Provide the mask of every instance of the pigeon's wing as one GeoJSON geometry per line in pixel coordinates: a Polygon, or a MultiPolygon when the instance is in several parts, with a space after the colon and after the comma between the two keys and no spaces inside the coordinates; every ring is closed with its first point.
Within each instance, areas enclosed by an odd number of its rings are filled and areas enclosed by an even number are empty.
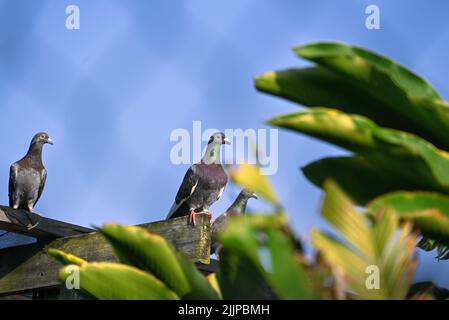
{"type": "Polygon", "coordinates": [[[222,189],[221,187],[217,196],[217,201],[220,199],[223,194],[224,190],[225,190],[225,186],[222,187],[222,189]]]}
{"type": "Polygon", "coordinates": [[[9,198],[9,206],[12,207],[16,204],[19,199],[17,199],[17,192],[16,194],[17,182],[18,170],[19,164],[15,163],[11,165],[10,170],[8,194],[9,198]]]}
{"type": "Polygon", "coordinates": [[[36,204],[40,197],[42,193],[45,186],[46,179],[47,175],[47,172],[45,168],[41,170],[41,178],[40,180],[38,192],[36,200],[33,205],[34,206],[36,204]]]}
{"type": "Polygon", "coordinates": [[[166,219],[170,219],[174,214],[181,206],[191,195],[194,191],[198,184],[199,178],[196,173],[196,169],[195,165],[190,167],[186,173],[184,178],[178,191],[175,200],[175,202],[171,208],[169,213],[166,219]]]}

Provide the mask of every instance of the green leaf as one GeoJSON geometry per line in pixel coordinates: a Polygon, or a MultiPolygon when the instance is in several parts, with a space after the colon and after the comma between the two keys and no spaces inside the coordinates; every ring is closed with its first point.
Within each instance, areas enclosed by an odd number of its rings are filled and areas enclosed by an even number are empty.
{"type": "Polygon", "coordinates": [[[267,176],[260,173],[260,167],[254,165],[246,164],[241,164],[235,169],[231,171],[231,180],[236,184],[254,191],[258,195],[264,198],[265,200],[274,205],[279,206],[279,201],[277,196],[267,176]]]}
{"type": "Polygon", "coordinates": [[[424,236],[436,240],[442,244],[449,245],[449,197],[437,193],[427,192],[394,192],[378,197],[368,204],[367,209],[372,215],[383,207],[390,207],[401,219],[410,220],[418,227],[424,236]]]}
{"type": "Polygon", "coordinates": [[[335,181],[351,196],[351,198],[359,204],[364,205],[375,198],[386,193],[398,190],[414,190],[419,189],[419,186],[413,186],[412,184],[404,182],[401,177],[393,174],[385,174],[384,170],[378,166],[373,165],[361,156],[353,156],[349,157],[337,157],[325,158],[311,163],[302,167],[302,171],[308,180],[318,187],[322,188],[326,180],[330,178],[335,181]]]}
{"type": "Polygon", "coordinates": [[[340,110],[347,113],[353,113],[365,116],[371,119],[375,122],[383,126],[402,130],[406,131],[420,133],[420,128],[387,106],[376,97],[366,92],[356,84],[339,74],[319,66],[310,68],[296,69],[290,69],[273,72],[268,72],[256,78],[255,83],[257,89],[264,92],[293,101],[308,107],[323,106],[340,110]]]}
{"type": "Polygon", "coordinates": [[[219,296],[206,277],[197,269],[195,265],[189,257],[178,251],[177,256],[178,260],[191,288],[190,292],[182,297],[184,299],[207,300],[215,300],[219,299],[219,296]]]}
{"type": "Polygon", "coordinates": [[[367,118],[360,116],[346,114],[333,109],[321,108],[313,108],[308,110],[275,117],[269,120],[271,124],[307,134],[350,150],[365,158],[372,165],[382,170],[386,176],[391,175],[396,176],[401,179],[401,183],[419,187],[418,189],[449,193],[449,156],[447,152],[438,149],[426,141],[414,135],[399,131],[379,127],[367,118]]]}
{"type": "Polygon", "coordinates": [[[215,290],[217,295],[218,295],[219,299],[223,299],[223,298],[219,284],[217,279],[217,275],[215,272],[210,274],[207,277],[207,279],[212,288],[215,290]]]}
{"type": "Polygon", "coordinates": [[[143,228],[131,226],[123,226],[112,224],[108,224],[98,230],[113,247],[115,253],[121,262],[128,264],[149,272],[165,283],[171,289],[181,296],[189,293],[191,289],[189,283],[177,258],[174,250],[168,242],[162,237],[158,235],[150,233],[143,228]]]}
{"type": "Polygon", "coordinates": [[[81,266],[73,265],[69,265],[60,270],[60,277],[63,282],[72,280],[67,277],[74,277],[79,271],[79,284],[82,291],[101,300],[176,300],[180,298],[159,280],[152,275],[148,273],[131,266],[115,263],[109,263],[104,262],[100,263],[88,263],[81,266]]]}
{"type": "Polygon", "coordinates": [[[281,214],[269,215],[253,215],[236,217],[230,221],[219,237],[223,247],[220,256],[220,264],[218,278],[224,299],[262,299],[278,297],[289,299],[309,299],[319,297],[314,287],[306,277],[300,262],[297,258],[300,253],[294,250],[295,246],[286,227],[286,215],[281,214]],[[261,239],[267,238],[266,244],[261,239]],[[270,265],[266,271],[266,263],[270,265]]]}
{"type": "Polygon", "coordinates": [[[268,276],[271,284],[274,290],[281,299],[293,299],[297,300],[310,299],[318,299],[319,297],[313,286],[300,263],[298,254],[295,253],[293,244],[289,240],[281,231],[269,229],[267,232],[268,247],[271,254],[271,271],[268,276]]]}
{"type": "MultiPolygon", "coordinates": [[[[449,129],[449,104],[441,98],[434,88],[426,81],[402,66],[385,57],[365,49],[351,46],[341,43],[327,43],[323,42],[298,47],[293,50],[301,57],[312,61],[344,77],[358,86],[359,90],[383,102],[377,108],[382,108],[382,112],[393,112],[405,119],[411,124],[410,128],[420,127],[420,131],[412,130],[416,133],[437,145],[449,150],[449,138],[446,133],[449,129]]],[[[388,125],[380,121],[380,125],[388,125]]],[[[408,127],[401,126],[400,130],[408,127]]]]}
{"type": "Polygon", "coordinates": [[[224,248],[220,251],[219,270],[217,274],[217,279],[224,299],[241,300],[277,299],[266,279],[265,271],[263,270],[246,256],[223,247],[224,248]]]}
{"type": "Polygon", "coordinates": [[[263,216],[254,214],[250,216],[240,216],[230,220],[226,227],[220,234],[219,239],[223,246],[220,252],[219,269],[217,277],[224,299],[271,299],[276,298],[267,280],[267,274],[259,258],[260,243],[256,233],[259,230],[266,229],[270,224],[273,228],[278,227],[285,222],[285,215],[267,215],[263,216]]]}
{"type": "Polygon", "coordinates": [[[412,226],[409,222],[399,227],[399,217],[389,211],[380,211],[373,225],[366,215],[359,213],[352,202],[345,194],[333,181],[329,180],[325,185],[326,196],[323,205],[323,217],[339,232],[339,238],[332,237],[326,233],[314,229],[311,234],[312,242],[316,250],[320,252],[329,265],[338,273],[343,275],[349,291],[358,299],[404,299],[411,284],[416,264],[414,257],[414,252],[416,237],[412,232],[412,226]],[[370,268],[378,269],[379,273],[379,287],[375,290],[368,288],[367,283],[371,272],[370,268]]]}
{"type": "Polygon", "coordinates": [[[72,264],[76,265],[81,266],[87,263],[87,261],[80,258],[74,255],[66,253],[60,250],[52,248],[50,248],[47,250],[50,256],[51,256],[60,262],[64,265],[68,265],[72,264]]]}
{"type": "Polygon", "coordinates": [[[365,217],[358,212],[352,202],[338,186],[332,180],[328,180],[325,184],[326,196],[322,206],[322,212],[323,216],[347,241],[353,245],[353,249],[359,254],[367,257],[367,259],[374,260],[375,252],[372,243],[373,236],[370,228],[365,221],[365,217]]]}
{"type": "Polygon", "coordinates": [[[384,56],[382,56],[363,48],[351,46],[343,43],[331,42],[322,42],[320,43],[314,43],[294,48],[294,51],[301,57],[315,62],[319,64],[342,74],[349,76],[354,79],[375,85],[375,87],[371,90],[383,88],[382,84],[377,82],[376,80],[382,79],[394,85],[394,90],[400,90],[412,99],[437,99],[441,98],[435,89],[426,81],[404,67],[396,63],[384,56]]]}

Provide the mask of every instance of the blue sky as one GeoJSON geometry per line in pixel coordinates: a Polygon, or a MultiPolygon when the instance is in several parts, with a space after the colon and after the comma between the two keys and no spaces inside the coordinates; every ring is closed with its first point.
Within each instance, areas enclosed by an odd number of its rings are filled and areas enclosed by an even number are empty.
{"type": "MultiPolygon", "coordinates": [[[[201,120],[204,128],[269,128],[263,124],[267,118],[282,112],[297,110],[297,105],[256,92],[253,86],[253,77],[266,71],[306,65],[291,52],[292,46],[323,40],[338,40],[365,47],[391,57],[428,79],[444,97],[449,98],[448,71],[449,27],[446,16],[449,9],[448,1],[416,2],[405,1],[281,1],[277,0],[179,1],[88,0],[74,1],[0,0],[0,116],[2,120],[0,146],[0,203],[6,204],[9,165],[23,156],[34,133],[43,130],[51,135],[56,144],[44,149],[44,159],[48,172],[46,189],[35,210],[49,217],[88,226],[111,222],[134,224],[163,219],[171,205],[187,165],[174,166],[170,161],[170,133],[177,128],[191,129],[193,120],[201,120]],[[381,12],[381,30],[366,30],[364,8],[370,4],[379,5],[381,12]],[[81,15],[81,29],[70,31],[65,28],[65,7],[70,4],[79,5],[81,15]]],[[[318,213],[321,193],[302,176],[299,167],[319,158],[343,153],[343,151],[313,139],[288,132],[279,131],[279,170],[272,180],[291,217],[296,230],[305,237],[312,226],[325,226],[318,213]]],[[[437,263],[430,254],[419,253],[422,259],[417,278],[435,281],[449,287],[448,262],[437,263]]],[[[221,200],[211,210],[219,214],[230,204],[238,190],[229,187],[221,200]]]]}

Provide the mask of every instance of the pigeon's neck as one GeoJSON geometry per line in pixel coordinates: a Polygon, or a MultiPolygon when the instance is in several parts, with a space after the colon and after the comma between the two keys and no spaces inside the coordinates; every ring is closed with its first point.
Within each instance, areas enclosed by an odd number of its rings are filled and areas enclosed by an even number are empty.
{"type": "Polygon", "coordinates": [[[212,143],[207,146],[207,147],[206,151],[201,161],[202,163],[209,164],[221,164],[220,159],[221,159],[220,155],[221,145],[217,144],[212,144],[212,143]]]}
{"type": "Polygon", "coordinates": [[[26,156],[34,160],[41,161],[42,157],[42,154],[43,144],[39,143],[32,143],[29,148],[28,152],[27,152],[26,156]]]}
{"type": "Polygon", "coordinates": [[[249,199],[245,196],[241,194],[236,198],[236,199],[232,205],[231,205],[227,211],[231,215],[240,215],[245,213],[248,200],[249,199]]]}

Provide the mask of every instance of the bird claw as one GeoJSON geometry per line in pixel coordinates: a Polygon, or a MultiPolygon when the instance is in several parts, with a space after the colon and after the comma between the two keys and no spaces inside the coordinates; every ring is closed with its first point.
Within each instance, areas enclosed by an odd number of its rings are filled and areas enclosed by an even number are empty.
{"type": "Polygon", "coordinates": [[[196,225],[196,215],[201,214],[205,214],[209,216],[212,221],[213,215],[213,213],[207,209],[204,210],[200,212],[195,212],[194,209],[191,209],[190,211],[190,215],[189,219],[191,224],[196,225]]]}
{"type": "Polygon", "coordinates": [[[195,212],[194,209],[191,209],[190,211],[190,215],[189,220],[191,225],[192,223],[195,227],[196,223],[196,215],[199,214],[195,212]]]}

